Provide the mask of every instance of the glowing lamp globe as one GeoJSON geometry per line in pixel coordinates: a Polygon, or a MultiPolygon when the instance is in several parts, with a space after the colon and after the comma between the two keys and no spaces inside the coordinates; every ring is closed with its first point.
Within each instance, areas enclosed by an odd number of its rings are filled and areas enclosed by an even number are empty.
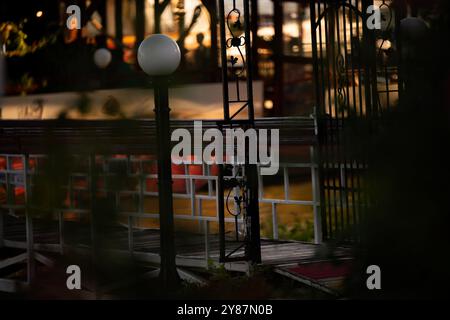
{"type": "Polygon", "coordinates": [[[97,66],[102,69],[106,68],[110,63],[112,59],[112,57],[111,53],[108,49],[104,48],[99,48],[101,49],[97,49],[94,54],[94,61],[97,66]]]}
{"type": "Polygon", "coordinates": [[[181,53],[178,45],[174,40],[163,34],[154,34],[142,41],[138,49],[137,59],[140,66],[144,72],[151,76],[162,76],[172,74],[179,66],[181,58],[181,53]]]}

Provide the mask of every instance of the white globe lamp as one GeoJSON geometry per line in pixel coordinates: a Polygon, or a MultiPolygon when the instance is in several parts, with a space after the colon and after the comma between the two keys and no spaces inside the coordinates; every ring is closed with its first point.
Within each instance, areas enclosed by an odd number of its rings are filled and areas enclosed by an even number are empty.
{"type": "Polygon", "coordinates": [[[163,34],[154,34],[143,40],[138,49],[137,59],[140,66],[144,72],[151,76],[163,76],[172,74],[179,66],[181,59],[181,54],[179,46],[174,40],[163,34]]]}
{"type": "Polygon", "coordinates": [[[111,53],[108,49],[104,48],[99,48],[101,49],[97,49],[94,54],[94,61],[97,66],[102,69],[106,68],[110,63],[112,59],[112,57],[111,53]]]}

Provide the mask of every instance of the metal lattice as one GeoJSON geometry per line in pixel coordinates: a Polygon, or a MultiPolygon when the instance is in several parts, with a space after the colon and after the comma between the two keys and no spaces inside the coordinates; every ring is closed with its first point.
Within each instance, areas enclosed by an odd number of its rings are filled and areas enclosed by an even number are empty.
{"type": "MultiPolygon", "coordinates": [[[[245,129],[254,127],[254,115],[252,77],[252,67],[250,27],[250,12],[249,1],[230,1],[220,0],[219,5],[219,10],[223,97],[224,119],[217,124],[221,130],[228,128],[241,128],[245,129]]],[[[225,197],[226,201],[219,201],[220,244],[220,258],[221,262],[242,260],[257,263],[261,262],[259,213],[258,202],[258,184],[256,164],[249,164],[248,157],[247,151],[244,165],[233,165],[232,169],[220,164],[219,172],[219,193],[224,195],[226,188],[234,188],[235,211],[230,210],[228,204],[229,197],[225,197]],[[236,240],[240,245],[227,251],[225,235],[225,222],[226,214],[233,216],[235,220],[242,219],[245,226],[241,237],[239,230],[235,230],[236,240]],[[224,179],[225,172],[232,170],[233,179],[224,179]],[[234,254],[242,247],[246,248],[243,256],[234,254]]],[[[248,144],[244,147],[248,151],[248,144]]],[[[231,190],[227,194],[231,196],[231,190]]]]}
{"type": "Polygon", "coordinates": [[[368,141],[363,141],[357,137],[368,137],[384,110],[391,108],[396,104],[401,89],[397,58],[399,49],[396,40],[396,28],[399,24],[399,15],[395,15],[393,1],[345,0],[320,0],[310,2],[314,64],[316,87],[317,113],[319,125],[320,151],[320,175],[322,207],[322,219],[324,240],[358,241],[358,226],[361,222],[363,210],[370,202],[365,191],[364,174],[367,170],[367,155],[368,141]],[[381,15],[381,28],[369,28],[368,21],[371,11],[367,9],[371,4],[380,9],[381,15]]]}

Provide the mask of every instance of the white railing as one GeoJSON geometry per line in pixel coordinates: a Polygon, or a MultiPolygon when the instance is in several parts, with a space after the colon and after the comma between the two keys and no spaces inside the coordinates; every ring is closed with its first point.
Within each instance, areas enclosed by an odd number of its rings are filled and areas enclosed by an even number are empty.
{"type": "MultiPolygon", "coordinates": [[[[33,205],[25,206],[32,192],[36,174],[42,171],[41,164],[46,159],[46,155],[32,155],[0,154],[0,183],[0,245],[27,249],[28,255],[20,257],[19,262],[26,258],[30,262],[35,254],[34,249],[47,250],[63,253],[65,245],[64,240],[64,214],[71,213],[80,216],[92,214],[90,207],[77,200],[75,193],[84,193],[91,199],[95,193],[114,193],[116,213],[126,220],[125,224],[128,229],[128,245],[129,253],[137,255],[134,244],[133,233],[136,228],[143,228],[136,223],[136,219],[159,219],[158,211],[145,205],[146,198],[158,198],[158,192],[152,189],[151,181],[156,186],[157,174],[144,168],[155,168],[156,160],[131,155],[120,158],[85,156],[86,170],[70,173],[68,183],[62,187],[68,194],[66,206],[51,209],[59,223],[58,233],[60,242],[56,244],[41,244],[33,242],[33,218],[27,212],[33,205]],[[2,214],[7,213],[14,215],[20,211],[26,212],[27,238],[26,244],[5,239],[2,222],[2,214]],[[118,190],[109,188],[107,179],[118,175],[113,169],[119,165],[125,167],[124,178],[137,181],[131,187],[118,190]],[[134,210],[123,210],[121,200],[123,196],[134,198],[134,210]],[[99,181],[103,181],[103,186],[92,182],[93,170],[98,170],[95,175],[99,181]]],[[[286,204],[312,207],[314,224],[314,243],[320,243],[322,239],[317,167],[314,147],[310,147],[310,160],[300,163],[280,163],[279,173],[283,176],[283,183],[277,187],[282,189],[283,198],[266,197],[263,176],[259,175],[259,201],[261,205],[271,205],[272,237],[276,241],[279,237],[278,206],[286,204]],[[290,171],[299,168],[309,170],[312,199],[293,199],[291,192],[290,171]]],[[[190,165],[184,165],[184,174],[173,173],[173,180],[177,182],[173,195],[174,199],[188,199],[189,205],[184,208],[176,208],[175,220],[196,221],[204,235],[204,259],[202,266],[208,266],[210,255],[209,244],[210,224],[219,222],[218,201],[218,178],[214,173],[214,167],[203,164],[201,172],[192,173],[190,165]],[[207,202],[215,202],[215,211],[204,210],[202,205],[207,202]],[[200,190],[195,184],[199,181],[204,181],[203,186],[200,190]]],[[[236,220],[229,214],[224,221],[235,225],[236,220]]],[[[10,265],[17,260],[0,262],[0,268],[10,265]]],[[[238,229],[243,227],[243,219],[237,219],[238,229]]],[[[46,257],[40,256],[41,261],[46,257]]]]}

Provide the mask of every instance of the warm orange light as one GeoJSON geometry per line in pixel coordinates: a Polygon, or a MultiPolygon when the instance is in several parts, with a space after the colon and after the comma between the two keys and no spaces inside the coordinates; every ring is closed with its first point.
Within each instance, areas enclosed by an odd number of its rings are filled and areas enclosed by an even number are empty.
{"type": "Polygon", "coordinates": [[[264,104],[264,108],[268,110],[271,110],[273,107],[273,101],[271,100],[265,100],[263,106],[264,104]]]}
{"type": "Polygon", "coordinates": [[[37,11],[36,13],[36,17],[40,18],[41,17],[43,16],[43,11],[37,11]]]}
{"type": "Polygon", "coordinates": [[[127,46],[131,46],[130,47],[134,46],[134,45],[136,41],[136,37],[132,35],[125,35],[127,36],[123,36],[122,41],[123,44],[127,46]]]}

